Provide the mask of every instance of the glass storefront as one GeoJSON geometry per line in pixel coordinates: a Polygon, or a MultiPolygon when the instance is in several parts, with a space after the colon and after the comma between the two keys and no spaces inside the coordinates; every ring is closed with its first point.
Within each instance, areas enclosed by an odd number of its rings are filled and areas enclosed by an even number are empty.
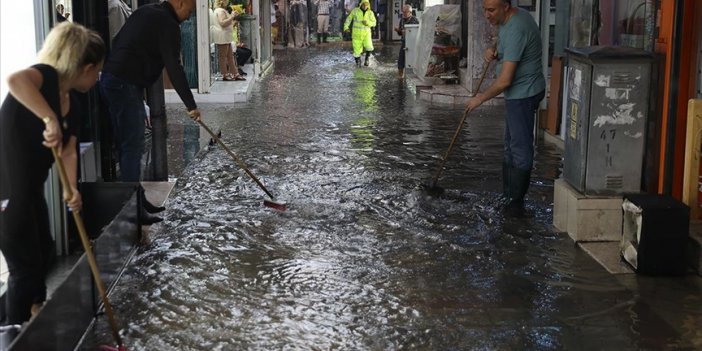
{"type": "Polygon", "coordinates": [[[634,47],[649,51],[653,50],[655,27],[655,18],[656,10],[654,1],[650,0],[631,1],[625,0],[602,1],[596,0],[573,0],[570,4],[569,38],[568,47],[582,47],[594,45],[608,45],[634,47]]]}

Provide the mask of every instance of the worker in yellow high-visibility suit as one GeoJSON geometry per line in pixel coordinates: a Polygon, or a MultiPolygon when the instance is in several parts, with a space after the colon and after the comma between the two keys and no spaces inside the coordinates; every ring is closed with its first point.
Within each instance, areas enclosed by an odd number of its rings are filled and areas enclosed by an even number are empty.
{"type": "Polygon", "coordinates": [[[348,32],[351,22],[353,22],[352,38],[353,54],[357,66],[360,67],[361,62],[360,58],[363,51],[366,53],[364,65],[368,67],[370,54],[374,50],[372,42],[371,28],[376,26],[376,19],[374,14],[370,7],[369,0],[361,0],[359,7],[353,9],[348,16],[344,24],[344,32],[348,32]]]}

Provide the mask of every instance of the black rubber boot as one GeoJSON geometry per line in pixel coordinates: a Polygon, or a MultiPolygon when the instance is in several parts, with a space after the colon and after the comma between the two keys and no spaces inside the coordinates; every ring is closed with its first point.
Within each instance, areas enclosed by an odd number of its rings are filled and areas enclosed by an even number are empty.
{"type": "Polygon", "coordinates": [[[364,62],[364,66],[369,66],[369,62],[370,52],[366,52],[365,60],[364,62]]]}
{"type": "Polygon", "coordinates": [[[361,61],[360,57],[356,57],[354,58],[355,60],[356,66],[359,67],[361,66],[361,61]]]}
{"type": "Polygon", "coordinates": [[[142,225],[150,225],[163,221],[163,218],[149,213],[143,208],[142,208],[141,212],[139,215],[139,224],[142,225]]]}
{"type": "Polygon", "coordinates": [[[531,215],[524,209],[524,199],[529,187],[530,181],[531,170],[526,170],[510,167],[508,169],[509,176],[508,177],[508,189],[509,201],[504,208],[503,213],[508,216],[513,217],[530,217],[531,215]]]}
{"type": "Polygon", "coordinates": [[[509,163],[505,160],[503,160],[502,167],[502,175],[503,191],[503,195],[504,199],[508,199],[510,198],[509,181],[510,172],[510,167],[509,163]]]}
{"type": "Polygon", "coordinates": [[[146,210],[143,206],[137,210],[140,212],[137,214],[132,212],[126,217],[129,222],[136,223],[140,225],[151,225],[163,221],[163,218],[148,212],[146,210]]]}
{"type": "Polygon", "coordinates": [[[322,42],[322,35],[321,33],[317,33],[317,44],[321,44],[322,42]]]}
{"type": "Polygon", "coordinates": [[[328,43],[327,39],[328,37],[328,33],[324,33],[323,36],[323,43],[328,43]]]}

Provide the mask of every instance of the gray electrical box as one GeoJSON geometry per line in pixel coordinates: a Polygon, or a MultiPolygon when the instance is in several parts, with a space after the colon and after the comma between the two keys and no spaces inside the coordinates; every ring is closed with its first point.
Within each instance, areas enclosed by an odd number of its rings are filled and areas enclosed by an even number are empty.
{"type": "Polygon", "coordinates": [[[406,67],[408,71],[413,73],[415,68],[417,55],[419,36],[419,32],[420,24],[406,24],[405,27],[406,48],[405,57],[406,67]]]}
{"type": "Polygon", "coordinates": [[[581,48],[567,48],[566,84],[564,117],[566,122],[563,178],[572,186],[583,194],[604,195],[640,192],[646,135],[647,120],[649,116],[650,86],[653,58],[651,53],[636,48],[593,46],[581,48]]]}

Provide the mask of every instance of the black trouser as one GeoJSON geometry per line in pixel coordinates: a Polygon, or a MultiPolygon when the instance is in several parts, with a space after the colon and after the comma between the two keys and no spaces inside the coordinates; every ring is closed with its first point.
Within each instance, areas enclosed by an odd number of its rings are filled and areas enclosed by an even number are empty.
{"type": "Polygon", "coordinates": [[[53,254],[53,240],[50,233],[48,210],[41,187],[28,193],[24,192],[9,201],[7,208],[0,213],[0,247],[7,263],[9,271],[8,289],[5,296],[6,312],[5,324],[21,324],[29,319],[32,304],[44,303],[46,296],[46,289],[45,280],[53,254]]]}
{"type": "Polygon", "coordinates": [[[237,47],[236,52],[236,56],[237,64],[239,68],[243,67],[250,59],[252,54],[252,50],[242,47],[237,47]]]}
{"type": "Polygon", "coordinates": [[[404,41],[402,46],[401,46],[398,58],[398,62],[397,63],[398,69],[404,69],[406,64],[406,52],[404,43],[404,41]]]}

